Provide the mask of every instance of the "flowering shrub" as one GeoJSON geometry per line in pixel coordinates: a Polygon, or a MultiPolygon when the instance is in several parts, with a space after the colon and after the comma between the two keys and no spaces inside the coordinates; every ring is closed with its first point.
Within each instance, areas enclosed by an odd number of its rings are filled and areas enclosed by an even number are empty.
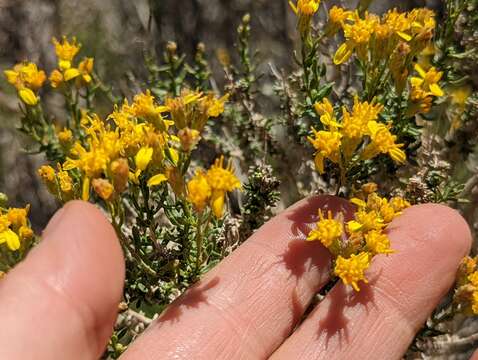
{"type": "MultiPolygon", "coordinates": [[[[439,23],[434,11],[424,8],[402,13],[393,8],[381,16],[367,12],[367,1],[360,1],[357,10],[334,6],[324,13],[319,0],[298,0],[289,4],[296,16],[301,48],[296,70],[287,76],[273,67],[274,88],[283,112],[271,115],[262,108],[256,58],[250,48],[250,16],[246,14],[238,28],[237,64],[224,51],[217,54],[225,75],[224,88],[220,92],[212,74],[203,43],[199,44],[192,62],[188,64],[175,43],[169,42],[160,60],[148,54],[144,59],[148,77],[140,86],[143,90],[121,95],[101,79],[92,57],[79,58],[81,46],[75,37],[52,41],[58,64],[48,75],[34,63],[22,62],[4,71],[7,81],[17,89],[22,115],[19,130],[30,138],[36,151],[43,152],[48,162],[37,170],[41,180],[60,204],[76,198],[96,203],[104,209],[116,231],[126,256],[127,274],[122,310],[128,309],[152,318],[202,275],[220,261],[269,218],[280,197],[279,190],[282,182],[283,199],[297,198],[311,193],[334,194],[348,198],[356,209],[352,220],[346,221],[346,214],[318,211],[317,223],[307,236],[307,241],[318,241],[332,253],[334,277],[360,292],[360,282],[367,283],[367,270],[375,256],[394,256],[385,228],[410,205],[427,202],[445,202],[457,207],[466,194],[465,181],[453,181],[448,167],[429,159],[437,156],[433,124],[441,124],[453,132],[476,121],[476,97],[466,71],[458,65],[472,54],[469,48],[457,45],[454,34],[458,16],[469,1],[447,1],[447,12],[439,23]],[[45,99],[50,91],[63,98],[64,118],[58,120],[46,112],[45,99]]],[[[0,270],[3,274],[24,257],[36,240],[27,220],[28,206],[24,209],[0,208],[0,270]]],[[[457,276],[457,290],[446,311],[456,313],[478,314],[478,287],[476,259],[465,258],[457,276]]],[[[110,342],[107,354],[116,358],[139,332],[120,322],[110,342]]],[[[457,160],[467,161],[471,151],[457,151],[457,160]]],[[[464,141],[474,146],[474,137],[464,141]]],[[[472,17],[465,26],[474,27],[472,17]]]]}

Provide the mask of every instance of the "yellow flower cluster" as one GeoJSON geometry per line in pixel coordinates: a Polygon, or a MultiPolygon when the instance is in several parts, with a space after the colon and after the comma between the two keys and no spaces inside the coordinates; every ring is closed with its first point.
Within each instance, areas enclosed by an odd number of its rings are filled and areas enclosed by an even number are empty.
{"type": "Polygon", "coordinates": [[[438,84],[443,74],[442,72],[438,72],[434,67],[430,67],[426,72],[419,64],[415,64],[414,68],[418,75],[410,79],[411,86],[410,97],[411,106],[409,108],[408,115],[413,115],[417,113],[425,113],[429,112],[432,104],[433,96],[438,97],[443,96],[444,92],[438,84]]]}
{"type": "Polygon", "coordinates": [[[171,115],[171,118],[178,130],[178,134],[182,149],[186,152],[190,152],[195,146],[200,139],[200,135],[205,125],[209,118],[216,118],[224,112],[224,105],[228,99],[229,95],[227,94],[220,98],[216,98],[213,94],[204,94],[199,92],[186,89],[182,91],[181,96],[176,98],[166,98],[165,105],[171,115]]]}
{"type": "Polygon", "coordinates": [[[365,13],[362,18],[358,11],[351,11],[335,7],[329,11],[330,26],[335,29],[342,29],[346,41],[339,47],[334,56],[334,63],[338,65],[346,61],[355,53],[362,62],[375,62],[379,59],[389,60],[390,56],[399,45],[404,42],[409,46],[412,57],[424,49],[432,38],[435,26],[434,12],[428,9],[415,9],[407,13],[401,13],[394,9],[389,11],[381,17],[374,14],[365,13]]]}
{"type": "MultiPolygon", "coordinates": [[[[185,190],[181,175],[177,168],[180,152],[189,153],[200,138],[200,134],[209,118],[219,116],[224,110],[224,104],[228,97],[217,98],[212,94],[185,92],[180,97],[166,100],[166,105],[158,105],[153,95],[148,90],[135,96],[131,104],[126,100],[109,115],[105,121],[97,115],[83,112],[81,120],[82,131],[86,137],[75,141],[71,129],[64,129],[58,133],[59,143],[68,145],[69,152],[67,160],[58,166],[58,172],[49,166],[42,166],[38,172],[50,191],[64,201],[80,197],[84,200],[88,200],[92,189],[101,198],[106,201],[112,201],[127,188],[129,182],[136,184],[143,178],[149,186],[156,186],[168,180],[176,194],[183,194],[185,190]],[[81,179],[81,186],[76,186],[72,179],[81,179]],[[178,132],[177,137],[171,129],[173,124],[178,132]]],[[[62,62],[70,58],[65,55],[62,62]]]]}
{"type": "MultiPolygon", "coordinates": [[[[86,58],[81,61],[76,68],[73,65],[73,61],[81,46],[77,44],[75,37],[70,43],[66,37],[63,36],[62,43],[53,38],[53,42],[58,60],[58,69],[53,70],[49,78],[52,88],[58,88],[65,82],[76,79],[76,86],[80,87],[91,82],[94,62],[92,58],[86,58]]],[[[39,70],[36,64],[28,62],[24,62],[15,65],[12,69],[5,70],[4,73],[8,82],[17,88],[19,97],[26,105],[35,106],[38,102],[38,91],[43,85],[46,79],[46,75],[43,70],[39,70]]]]}
{"type": "Polygon", "coordinates": [[[42,86],[46,79],[45,71],[39,70],[36,64],[27,62],[14,65],[13,69],[4,71],[7,81],[17,89],[18,95],[23,102],[28,105],[33,106],[38,103],[38,99],[37,92],[42,86]]]}
{"type": "Polygon", "coordinates": [[[58,69],[53,70],[50,75],[49,79],[53,88],[58,88],[64,83],[74,79],[76,79],[76,86],[79,87],[83,86],[91,82],[94,62],[94,58],[84,58],[77,66],[73,66],[73,61],[82,46],[76,42],[76,38],[74,38],[70,41],[65,37],[63,37],[61,42],[54,38],[53,37],[53,42],[58,60],[58,69]]]}
{"type": "Polygon", "coordinates": [[[188,199],[194,206],[197,211],[202,212],[208,204],[216,218],[222,218],[226,193],[241,188],[241,184],[239,180],[235,175],[231,162],[224,168],[224,157],[222,156],[206,171],[201,169],[197,170],[195,176],[187,183],[188,199]]]}
{"type": "Polygon", "coordinates": [[[382,105],[365,102],[361,102],[355,96],[352,112],[349,112],[344,106],[342,109],[342,118],[340,122],[336,118],[333,107],[329,100],[325,99],[321,102],[315,104],[315,110],[320,116],[320,120],[325,129],[318,131],[312,127],[313,136],[308,137],[309,142],[313,145],[316,151],[315,156],[315,162],[317,170],[322,174],[324,171],[324,160],[328,159],[342,168],[350,161],[358,148],[364,141],[368,142],[360,155],[362,160],[370,159],[380,154],[388,154],[395,162],[400,164],[405,162],[406,158],[404,151],[401,149],[402,144],[396,144],[396,136],[391,133],[388,125],[378,122],[378,117],[383,107],[382,105]]]}
{"type": "Polygon", "coordinates": [[[462,259],[462,261],[458,269],[456,283],[457,281],[454,297],[454,304],[459,307],[461,311],[468,315],[478,315],[478,276],[477,259],[476,257],[472,258],[468,256],[462,259]]]}
{"type": "Polygon", "coordinates": [[[8,249],[12,251],[15,251],[19,249],[24,241],[28,241],[32,239],[34,235],[27,218],[29,210],[29,205],[24,208],[18,208],[0,209],[0,245],[5,244],[8,249]]]}
{"type": "Polygon", "coordinates": [[[376,193],[377,187],[373,182],[363,186],[360,192],[350,201],[358,207],[353,219],[344,224],[342,213],[335,218],[329,210],[327,219],[319,209],[319,219],[315,228],[311,230],[307,238],[308,241],[319,241],[330,251],[334,258],[334,274],[342,279],[346,285],[350,285],[357,291],[361,290],[358,285],[359,281],[367,282],[364,273],[368,268],[374,256],[378,254],[388,254],[394,252],[390,247],[390,241],[384,230],[389,223],[396,217],[401,214],[402,210],[411,205],[407,201],[399,197],[395,197],[390,200],[381,197],[376,193]]]}
{"type": "Polygon", "coordinates": [[[320,0],[297,0],[297,3],[295,4],[291,1],[288,2],[293,11],[298,17],[298,26],[299,30],[302,35],[306,35],[309,31],[310,27],[310,23],[313,15],[318,11],[320,4],[320,0]]]}

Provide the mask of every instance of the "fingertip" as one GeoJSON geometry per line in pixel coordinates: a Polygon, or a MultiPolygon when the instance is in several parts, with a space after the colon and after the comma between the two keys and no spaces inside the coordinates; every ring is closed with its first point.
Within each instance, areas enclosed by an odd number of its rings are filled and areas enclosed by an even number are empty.
{"type": "Polygon", "coordinates": [[[32,344],[31,348],[38,352],[38,358],[57,358],[53,355],[66,350],[56,348],[59,346],[67,348],[68,358],[78,358],[79,353],[100,355],[111,333],[117,313],[117,306],[121,299],[125,273],[125,268],[122,250],[113,227],[99,209],[88,203],[80,201],[71,201],[56,213],[48,225],[39,244],[31,251],[27,258],[8,274],[0,289],[0,315],[20,336],[2,338],[9,347],[3,346],[8,355],[13,354],[19,358],[24,355],[22,345],[26,340],[32,344]],[[13,308],[20,314],[12,318],[13,308]],[[37,319],[38,324],[32,325],[32,319],[37,319]],[[43,333],[41,337],[35,334],[39,332],[43,333]],[[19,337],[24,339],[18,343],[19,337]]]}
{"type": "Polygon", "coordinates": [[[392,232],[394,228],[400,227],[400,232],[408,235],[418,242],[426,245],[445,255],[455,255],[456,258],[460,258],[469,253],[472,241],[471,231],[466,221],[457,210],[441,204],[433,204],[422,204],[413,206],[405,210],[402,216],[392,223],[390,229],[392,232]]]}

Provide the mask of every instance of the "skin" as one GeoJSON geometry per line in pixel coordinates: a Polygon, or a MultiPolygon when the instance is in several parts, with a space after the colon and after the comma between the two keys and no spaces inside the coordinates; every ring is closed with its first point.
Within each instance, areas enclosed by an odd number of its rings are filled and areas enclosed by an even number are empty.
{"type": "MultiPolygon", "coordinates": [[[[460,259],[468,253],[471,242],[469,227],[457,212],[442,205],[419,205],[408,209],[389,226],[388,232],[395,254],[376,257],[367,273],[369,284],[359,283],[361,290],[358,294],[339,282],[320,304],[298,325],[315,294],[328,280],[330,268],[330,255],[318,242],[304,242],[305,237],[317,219],[317,208],[343,211],[349,218],[352,210],[350,204],[338,198],[321,196],[304,199],[274,218],[171,305],[122,356],[122,360],[151,359],[302,359],[399,359],[423,323],[452,285],[460,259]]],[[[122,252],[113,230],[100,211],[90,204],[76,201],[69,203],[53,217],[46,229],[42,241],[25,260],[0,281],[0,317],[3,331],[0,337],[0,359],[97,359],[102,353],[112,329],[121,297],[124,278],[124,262],[122,252]]]]}

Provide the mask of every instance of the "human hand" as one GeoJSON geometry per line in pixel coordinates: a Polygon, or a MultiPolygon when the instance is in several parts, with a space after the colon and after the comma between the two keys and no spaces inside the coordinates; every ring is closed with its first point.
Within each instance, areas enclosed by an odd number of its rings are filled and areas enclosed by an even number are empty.
{"type": "MultiPolygon", "coordinates": [[[[304,242],[319,207],[351,213],[351,206],[344,200],[332,197],[314,197],[303,200],[274,218],[171,305],[126,352],[121,359],[234,359],[238,358],[307,359],[395,359],[401,357],[416,333],[453,283],[459,260],[470,251],[471,235],[465,222],[455,211],[440,205],[422,205],[409,208],[389,226],[389,236],[396,253],[376,258],[367,272],[368,284],[361,284],[361,291],[356,293],[339,282],[296,329],[298,323],[316,293],[329,279],[330,255],[318,242],[304,242]]],[[[124,277],[124,259],[113,229],[98,209],[89,204],[76,201],[68,204],[53,217],[44,233],[44,238],[25,260],[0,281],[0,315],[2,330],[0,337],[0,359],[96,359],[101,355],[111,333],[122,292],[124,277]]]]}

